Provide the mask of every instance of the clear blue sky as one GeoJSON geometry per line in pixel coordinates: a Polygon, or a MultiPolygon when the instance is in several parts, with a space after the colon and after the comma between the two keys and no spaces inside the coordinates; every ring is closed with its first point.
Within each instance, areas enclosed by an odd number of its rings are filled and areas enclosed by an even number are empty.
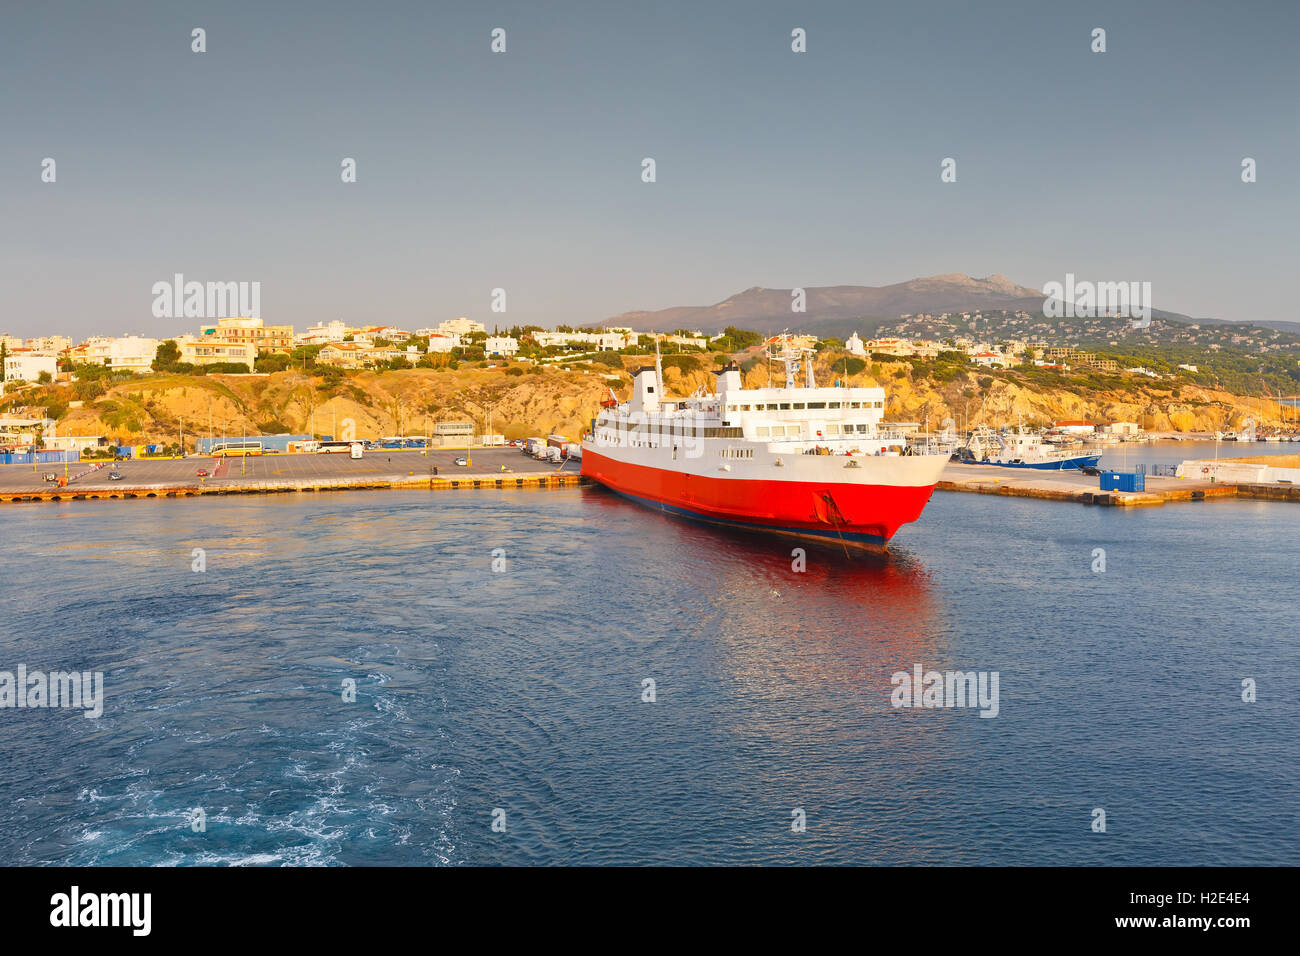
{"type": "Polygon", "coordinates": [[[150,286],[179,272],[194,280],[260,280],[263,318],[302,326],[324,319],[420,326],[464,314],[492,324],[590,322],[630,309],[712,303],[749,286],[879,285],[942,272],[1001,273],[1036,288],[1071,271],[1083,279],[1151,281],[1157,308],[1237,320],[1292,320],[1300,220],[1298,3],[807,3],[733,2],[322,3],[164,2],[6,4],[0,29],[0,329],[19,335],[195,331],[195,320],[152,318],[150,286]],[[341,158],[357,158],[359,183],[340,182],[341,158]],[[509,313],[492,315],[489,293],[506,287],[509,313]],[[1258,183],[1240,182],[1242,157],[1258,160],[1258,183]],[[791,28],[807,29],[808,53],[790,52],[791,28]],[[1090,31],[1105,27],[1109,52],[1090,53],[1090,31]],[[955,157],[959,181],[940,183],[939,162],[955,157]],[[206,28],[208,53],[190,52],[190,30],[206,28]],[[493,27],[507,30],[507,53],[488,51],[493,27]],[[40,183],[40,161],[57,160],[57,184],[40,183]],[[656,158],[658,182],[641,183],[641,159],[656,158]]]}

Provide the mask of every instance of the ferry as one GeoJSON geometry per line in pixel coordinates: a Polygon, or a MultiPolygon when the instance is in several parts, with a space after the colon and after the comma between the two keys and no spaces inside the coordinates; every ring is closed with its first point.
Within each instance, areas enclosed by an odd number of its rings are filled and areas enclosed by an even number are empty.
{"type": "Polygon", "coordinates": [[[1041,435],[1021,428],[1005,435],[983,427],[976,430],[966,445],[959,450],[959,461],[964,464],[978,464],[1044,470],[1080,470],[1087,467],[1096,467],[1101,457],[1100,453],[1075,453],[1046,446],[1041,435]]]}
{"type": "Polygon", "coordinates": [[[785,387],[744,388],[740,369],[732,363],[719,370],[713,395],[702,389],[688,398],[670,401],[664,396],[661,360],[634,373],[631,398],[621,403],[612,392],[581,442],[581,473],[612,491],[664,513],[712,524],[868,551],[881,551],[903,524],[917,520],[930,499],[950,454],[909,448],[907,438],[882,426],[886,395],[882,388],[816,387],[809,350],[787,347],[772,360],[785,366],[785,387]],[[801,363],[806,370],[804,386],[794,385],[801,363]]]}

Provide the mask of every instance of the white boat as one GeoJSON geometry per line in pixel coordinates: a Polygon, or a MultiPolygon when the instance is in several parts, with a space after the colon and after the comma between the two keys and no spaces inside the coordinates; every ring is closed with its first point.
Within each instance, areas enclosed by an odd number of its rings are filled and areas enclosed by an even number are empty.
{"type": "Polygon", "coordinates": [[[1062,451],[1045,445],[1040,434],[1028,431],[1021,427],[1014,432],[1003,434],[982,426],[973,433],[969,442],[958,451],[960,463],[1044,470],[1075,470],[1096,465],[1100,459],[1100,453],[1062,451]]]}
{"type": "Polygon", "coordinates": [[[786,366],[785,387],[744,388],[740,369],[733,364],[718,371],[714,394],[700,390],[687,399],[665,400],[660,362],[634,373],[631,398],[623,403],[611,395],[583,441],[582,474],[618,493],[659,511],[708,523],[865,549],[882,549],[902,524],[919,518],[950,456],[946,450],[921,454],[909,448],[906,436],[883,427],[885,396],[883,388],[816,387],[810,351],[787,348],[773,358],[786,366]],[[795,387],[795,374],[806,361],[806,386],[795,387]]]}

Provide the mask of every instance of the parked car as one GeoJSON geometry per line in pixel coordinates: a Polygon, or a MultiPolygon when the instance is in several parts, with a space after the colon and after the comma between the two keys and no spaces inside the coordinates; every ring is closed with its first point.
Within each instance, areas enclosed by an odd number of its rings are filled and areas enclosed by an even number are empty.
{"type": "Polygon", "coordinates": [[[467,466],[468,462],[466,458],[462,457],[457,457],[455,460],[455,464],[459,466],[467,466]]]}
{"type": "Polygon", "coordinates": [[[50,473],[45,473],[43,476],[43,481],[48,482],[56,482],[58,477],[56,473],[50,473]]]}
{"type": "Polygon", "coordinates": [[[110,480],[122,480],[123,476],[116,471],[112,471],[109,476],[108,476],[110,480]]]}
{"type": "Polygon", "coordinates": [[[209,472],[205,469],[199,469],[195,472],[197,477],[209,477],[209,472]]]}
{"type": "Polygon", "coordinates": [[[1095,477],[1100,475],[1100,470],[1095,466],[1083,466],[1081,469],[1082,474],[1095,477]]]}

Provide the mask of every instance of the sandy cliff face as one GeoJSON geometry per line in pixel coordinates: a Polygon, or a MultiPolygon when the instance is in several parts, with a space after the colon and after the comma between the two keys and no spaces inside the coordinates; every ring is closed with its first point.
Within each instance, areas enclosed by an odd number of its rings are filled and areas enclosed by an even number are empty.
{"type": "Polygon", "coordinates": [[[558,431],[576,437],[597,409],[607,384],[600,371],[584,372],[547,369],[537,374],[507,375],[503,369],[421,370],[357,374],[331,386],[295,371],[262,377],[220,376],[205,377],[158,376],[116,385],[102,398],[71,410],[58,426],[62,434],[107,434],[135,442],[175,440],[183,421],[186,435],[258,433],[278,432],[339,434],[350,419],[359,438],[422,433],[436,421],[472,419],[482,430],[490,413],[492,430],[512,436],[558,431]]]}

